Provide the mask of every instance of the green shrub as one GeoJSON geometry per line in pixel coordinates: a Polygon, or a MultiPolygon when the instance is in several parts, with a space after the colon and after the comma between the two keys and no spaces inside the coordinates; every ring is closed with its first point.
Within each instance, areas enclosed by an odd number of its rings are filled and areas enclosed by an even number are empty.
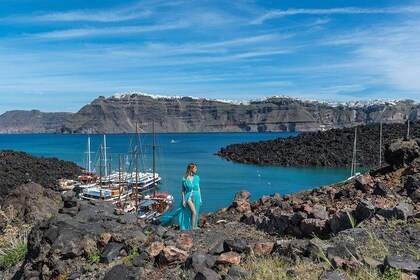
{"type": "Polygon", "coordinates": [[[92,265],[95,264],[99,263],[100,259],[100,252],[99,250],[95,250],[92,254],[90,254],[87,261],[88,261],[88,263],[92,265]]]}
{"type": "Polygon", "coordinates": [[[401,270],[393,268],[389,268],[384,272],[383,279],[386,280],[400,280],[402,276],[402,274],[401,270]]]}
{"type": "Polygon", "coordinates": [[[135,256],[139,255],[138,249],[137,247],[133,247],[130,251],[128,255],[129,256],[127,256],[123,259],[123,263],[128,266],[131,265],[132,265],[132,261],[135,256]]]}
{"type": "Polygon", "coordinates": [[[7,239],[8,241],[0,250],[0,264],[7,269],[16,265],[19,261],[23,260],[27,252],[27,241],[28,231],[24,230],[18,234],[7,239]]]}

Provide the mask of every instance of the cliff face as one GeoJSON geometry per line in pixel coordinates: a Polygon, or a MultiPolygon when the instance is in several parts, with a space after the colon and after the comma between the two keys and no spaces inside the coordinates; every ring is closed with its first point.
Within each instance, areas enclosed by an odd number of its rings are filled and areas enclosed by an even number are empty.
{"type": "Polygon", "coordinates": [[[54,133],[60,130],[61,126],[69,119],[72,113],[47,113],[41,112],[37,110],[26,111],[18,110],[10,111],[0,115],[0,133],[54,133]]]}
{"type": "Polygon", "coordinates": [[[388,122],[402,122],[408,118],[414,120],[419,118],[420,106],[412,101],[400,101],[396,103],[385,103],[380,105],[362,106],[335,106],[324,103],[304,101],[290,98],[270,98],[263,101],[254,101],[247,104],[234,104],[211,100],[186,97],[176,98],[155,98],[144,95],[131,94],[119,97],[99,98],[84,107],[64,124],[61,130],[62,133],[83,133],[87,132],[98,133],[105,132],[110,133],[133,132],[137,122],[142,130],[150,132],[153,120],[156,132],[214,132],[223,131],[227,132],[252,131],[312,131],[379,122],[381,120],[388,122]]]}
{"type": "Polygon", "coordinates": [[[50,132],[67,133],[130,133],[134,131],[136,122],[143,131],[151,132],[153,121],[157,132],[205,132],[276,131],[313,131],[364,124],[374,123],[382,120],[386,122],[402,122],[408,119],[415,120],[420,118],[420,105],[410,101],[402,101],[369,105],[357,104],[348,104],[336,105],[312,101],[306,101],[285,97],[275,97],[266,99],[262,101],[253,101],[248,104],[236,104],[212,100],[187,97],[155,97],[138,94],[126,94],[115,97],[100,97],[74,114],[56,113],[42,113],[38,111],[16,111],[8,112],[0,116],[0,133],[50,132]]]}

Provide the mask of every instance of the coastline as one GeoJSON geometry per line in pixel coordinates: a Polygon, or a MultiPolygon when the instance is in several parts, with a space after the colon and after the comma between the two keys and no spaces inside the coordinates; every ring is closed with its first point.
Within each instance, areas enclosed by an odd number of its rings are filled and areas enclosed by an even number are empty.
{"type": "MultiPolygon", "coordinates": [[[[57,277],[66,275],[67,279],[89,279],[96,277],[107,279],[135,279],[149,277],[160,279],[213,279],[242,277],[246,279],[254,279],[265,272],[254,269],[258,265],[277,270],[279,275],[286,277],[307,275],[308,279],[321,278],[336,274],[342,277],[359,277],[371,275],[371,279],[379,279],[388,273],[418,277],[420,270],[420,261],[415,253],[420,251],[420,153],[419,140],[392,144],[387,157],[388,165],[373,170],[354,180],[294,194],[275,194],[263,197],[249,204],[249,194],[245,191],[238,193],[229,207],[200,217],[200,230],[180,232],[175,229],[139,223],[129,215],[116,215],[108,204],[80,201],[64,196],[58,201],[56,196],[49,196],[58,203],[52,213],[43,212],[46,219],[32,225],[26,257],[19,265],[2,271],[3,276],[32,277],[57,277]],[[310,275],[303,267],[314,267],[310,275]],[[280,261],[280,266],[269,266],[280,261]],[[404,235],[399,234],[401,230],[409,233],[404,235]]],[[[22,213],[32,213],[44,207],[35,203],[26,203],[22,213]]],[[[23,185],[15,194],[25,195],[25,188],[42,189],[33,185],[23,185]]],[[[20,227],[25,220],[11,220],[8,227],[20,227]]],[[[12,219],[12,211],[5,216],[12,219]]],[[[37,197],[31,197],[33,202],[37,201],[37,197]]]]}

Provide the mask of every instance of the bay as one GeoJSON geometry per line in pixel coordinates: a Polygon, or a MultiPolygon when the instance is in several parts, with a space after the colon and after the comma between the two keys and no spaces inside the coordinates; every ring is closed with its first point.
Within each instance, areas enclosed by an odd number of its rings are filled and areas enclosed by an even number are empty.
{"type": "MultiPolygon", "coordinates": [[[[288,194],[321,186],[341,181],[349,176],[349,168],[321,168],[261,166],[235,163],[226,160],[214,155],[220,148],[230,144],[267,140],[282,137],[296,136],[298,133],[163,133],[156,134],[157,154],[156,161],[157,171],[162,178],[161,190],[173,194],[178,205],[181,195],[181,179],[188,163],[193,162],[198,165],[198,174],[201,179],[201,187],[203,199],[202,212],[211,212],[229,205],[237,191],[244,189],[251,193],[251,200],[255,200],[262,196],[275,193],[288,194]]],[[[86,167],[87,135],[35,134],[15,134],[13,135],[0,135],[0,150],[8,150],[23,151],[36,156],[53,157],[74,162],[81,166],[86,167]]],[[[118,166],[118,154],[126,161],[125,155],[132,152],[136,137],[129,134],[112,134],[107,136],[107,157],[112,159],[112,169],[116,170],[118,166]]],[[[143,154],[141,165],[142,170],[150,170],[152,166],[152,134],[141,134],[140,138],[143,154]]],[[[103,140],[103,135],[91,135],[92,159],[98,158],[98,148],[103,140]]],[[[97,160],[92,161],[97,164],[97,160]]]]}

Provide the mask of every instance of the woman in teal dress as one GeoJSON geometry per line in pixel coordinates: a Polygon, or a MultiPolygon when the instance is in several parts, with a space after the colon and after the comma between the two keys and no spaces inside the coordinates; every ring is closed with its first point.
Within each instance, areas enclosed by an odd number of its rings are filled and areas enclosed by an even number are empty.
{"type": "Polygon", "coordinates": [[[191,162],[187,167],[187,169],[182,179],[182,203],[181,207],[169,213],[163,215],[160,219],[162,225],[169,225],[174,223],[178,224],[181,230],[186,230],[198,227],[198,222],[200,207],[202,203],[201,194],[199,183],[200,183],[200,179],[198,175],[196,175],[197,169],[197,165],[191,162]]]}
{"type": "Polygon", "coordinates": [[[182,180],[182,204],[183,208],[180,213],[178,217],[178,224],[180,225],[180,229],[184,230],[192,228],[197,228],[198,226],[199,211],[202,203],[201,197],[200,186],[199,188],[200,179],[198,175],[196,175],[197,169],[197,165],[191,162],[187,167],[187,169],[182,180]]]}

